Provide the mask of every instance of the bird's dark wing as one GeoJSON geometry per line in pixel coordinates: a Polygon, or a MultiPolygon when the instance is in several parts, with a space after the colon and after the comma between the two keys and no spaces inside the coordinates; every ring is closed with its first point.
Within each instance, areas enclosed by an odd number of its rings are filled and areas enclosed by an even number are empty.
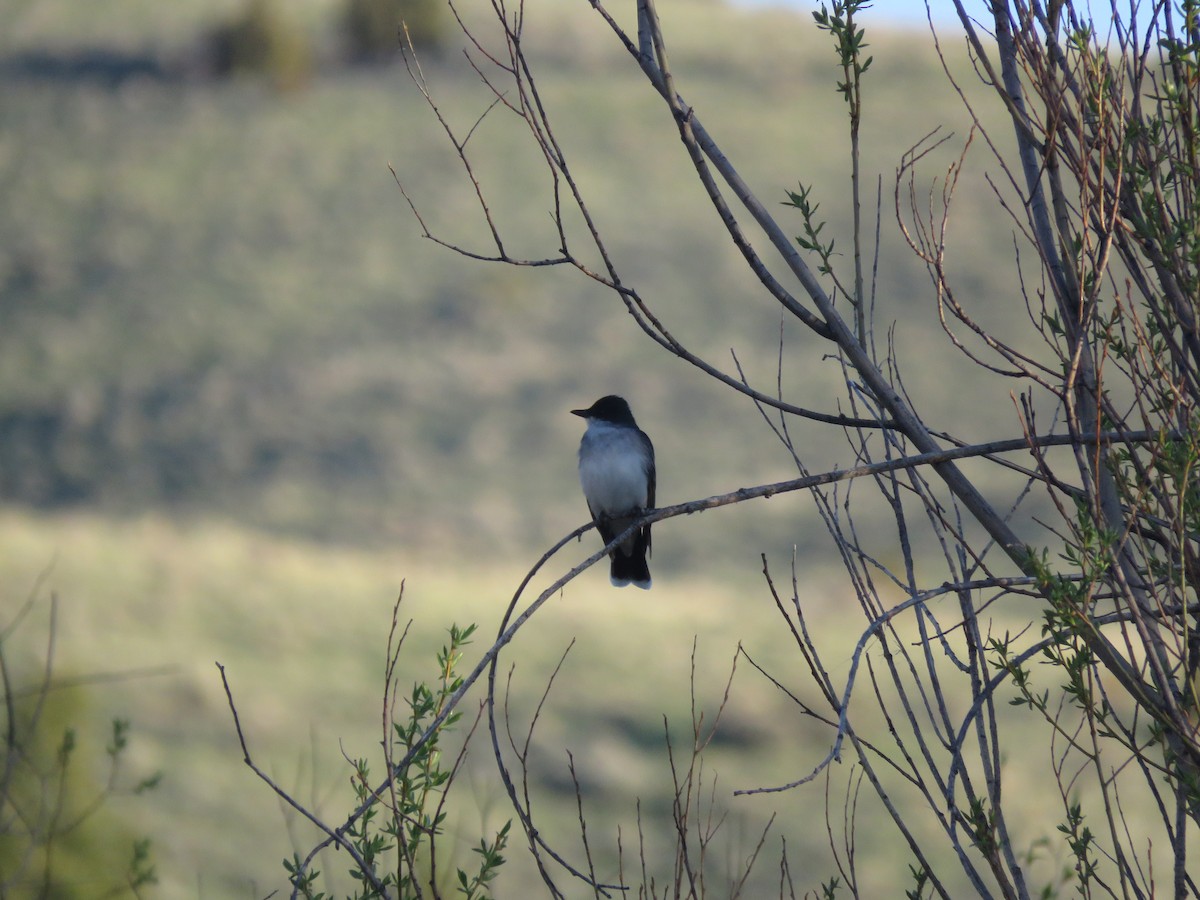
{"type": "MultiPolygon", "coordinates": [[[[638,435],[648,454],[647,489],[647,508],[654,508],[656,500],[656,465],[653,444],[647,435],[639,430],[638,435]]],[[[645,525],[642,530],[645,540],[647,554],[651,553],[651,532],[650,525],[645,525]]]]}
{"type": "Polygon", "coordinates": [[[648,436],[639,430],[638,436],[648,455],[648,467],[647,476],[648,480],[647,499],[647,508],[655,508],[656,480],[656,470],[654,450],[653,445],[648,436]]]}

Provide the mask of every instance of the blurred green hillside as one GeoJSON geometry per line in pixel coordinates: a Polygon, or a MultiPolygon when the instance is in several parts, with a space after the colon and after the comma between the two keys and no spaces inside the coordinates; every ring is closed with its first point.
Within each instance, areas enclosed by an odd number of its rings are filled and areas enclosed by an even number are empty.
{"type": "MultiPolygon", "coordinates": [[[[364,551],[306,543],[215,523],[182,524],[151,515],[119,522],[87,515],[36,516],[0,513],[0,576],[7,610],[17,588],[40,584],[59,595],[54,699],[71,708],[83,755],[103,778],[103,738],[111,717],[131,720],[130,754],[124,778],[132,783],[162,772],[159,788],[147,795],[116,797],[106,811],[131,837],[149,837],[159,881],[143,897],[260,899],[287,887],[281,859],[310,849],[320,837],[245,767],[215,661],[225,666],[253,760],[292,796],[335,824],[351,810],[349,758],[367,757],[379,768],[380,715],[387,630],[402,578],[407,580],[399,622],[412,621],[398,675],[402,695],[415,679],[429,679],[450,622],[481,624],[463,668],[472,668],[490,643],[522,566],[444,568],[415,563],[402,552],[364,551]]],[[[692,709],[713,727],[739,646],[798,695],[811,689],[811,678],[769,597],[759,585],[721,582],[702,574],[657,580],[652,595],[612,590],[604,577],[578,579],[537,613],[502,656],[504,707],[519,741],[561,662],[534,731],[530,786],[541,831],[571,862],[582,864],[578,814],[567,754],[573,754],[598,872],[615,878],[618,840],[623,846],[626,877],[637,880],[637,832],[644,831],[650,872],[661,885],[670,873],[672,775],[664,734],[669,728],[677,764],[690,749],[692,709]]],[[[710,891],[720,898],[774,817],[747,896],[777,896],[782,839],[798,886],[811,891],[833,874],[819,789],[733,798],[734,789],[784,784],[810,771],[828,750],[831,734],[741,658],[716,736],[704,759],[704,816],[724,817],[709,860],[710,891]]],[[[513,814],[499,781],[484,725],[476,736],[452,798],[444,848],[460,856],[513,814]]],[[[835,683],[845,680],[858,630],[853,601],[834,574],[806,565],[800,572],[808,626],[825,649],[835,683]]],[[[892,896],[911,859],[883,813],[868,799],[857,809],[861,895],[892,896]]],[[[1009,770],[1023,847],[1054,834],[1055,794],[1020,789],[1026,749],[1040,748],[1033,717],[1006,705],[996,712],[1013,737],[1009,770]]],[[[50,629],[45,595],[5,647],[9,669],[35,682],[50,629]]],[[[494,895],[504,900],[546,895],[528,854],[515,844],[494,895]]],[[[320,860],[321,888],[346,897],[346,856],[329,851],[320,860]]],[[[833,828],[838,834],[839,799],[862,775],[849,763],[830,771],[833,828]]],[[[1037,851],[1030,873],[1038,883],[1058,876],[1064,856],[1056,844],[1037,851]]],[[[927,838],[939,833],[939,824],[917,807],[906,826],[927,838]]],[[[866,696],[855,715],[860,729],[883,727],[866,696]]],[[[995,619],[998,630],[1022,627],[1018,611],[995,619]]],[[[484,692],[477,690],[464,704],[465,719],[472,719],[484,692]]],[[[568,879],[567,897],[594,896],[568,879]]],[[[897,784],[893,801],[912,800],[907,784],[897,784]]],[[[952,895],[968,896],[970,888],[950,877],[952,895]]],[[[786,581],[786,562],[778,560],[774,572],[786,581]]]]}
{"type": "MultiPolygon", "coordinates": [[[[391,163],[433,229],[486,253],[489,249],[470,185],[402,66],[350,67],[325,64],[305,89],[280,95],[262,82],[132,77],[116,83],[6,71],[0,105],[0,492],[7,502],[51,509],[98,508],[118,513],[161,508],[180,515],[215,515],[319,538],[402,546],[455,558],[497,558],[542,547],[583,518],[572,464],[580,424],[565,412],[609,391],[625,392],[660,450],[660,498],[667,503],[788,475],[787,458],[766,436],[755,410],[655,348],[612,296],[569,271],[507,268],[465,260],[424,240],[388,170],[391,163]]],[[[534,3],[526,35],[557,130],[617,264],[677,336],[730,370],[732,348],[760,387],[773,387],[780,319],[724,238],[689,170],[665,111],[584,5],[534,3]]],[[[844,105],[833,91],[835,57],[803,17],[779,11],[739,12],[708,2],[664,6],[679,86],[764,200],[772,204],[799,181],[814,185],[831,234],[844,234],[849,212],[844,105]]],[[[924,34],[876,34],[864,132],[866,172],[882,175],[883,239],[878,270],[880,322],[899,321],[898,343],[917,347],[938,326],[923,271],[895,232],[890,197],[899,155],[938,125],[958,136],[925,170],[932,181],[963,138],[965,119],[924,34]]],[[[60,54],[100,46],[168,61],[193,54],[198,37],[234,4],[110,4],[104,15],[65,3],[22,3],[1,41],[10,58],[38,47],[60,54]]],[[[479,173],[514,254],[545,257],[555,250],[546,180],[515,118],[495,111],[472,137],[479,173]]],[[[727,554],[730,529],[744,536],[734,556],[756,555],[779,522],[730,514],[723,527],[656,544],[668,567],[727,554]]],[[[788,323],[784,389],[794,402],[830,410],[841,372],[788,323]]],[[[460,127],[481,114],[491,99],[459,54],[448,49],[421,61],[442,108],[460,127]]],[[[974,225],[985,198],[962,194],[961,284],[1000,286],[990,249],[1004,244],[1005,222],[974,225]]],[[[929,393],[948,420],[980,406],[938,373],[909,371],[909,390],[929,393]]],[[[293,5],[317,48],[336,44],[331,2],[293,5]]],[[[815,462],[841,463],[842,447],[817,443],[815,462]]],[[[781,522],[804,515],[790,500],[781,522]]]]}
{"type": "MultiPolygon", "coordinates": [[[[154,834],[165,896],[263,896],[283,881],[279,860],[293,848],[273,797],[242,767],[213,659],[227,664],[265,765],[332,815],[347,801],[343,757],[376,746],[384,633],[401,578],[410,578],[413,666],[427,663],[449,622],[479,621],[484,646],[516,581],[545,548],[587,516],[574,471],[580,423],[566,412],[609,392],[625,393],[659,452],[659,501],[669,504],[795,474],[754,409],[645,338],[616,297],[563,268],[515,269],[467,260],[425,240],[388,167],[392,166],[433,230],[478,252],[491,252],[471,186],[403,66],[339,63],[335,0],[289,0],[282,7],[313,44],[313,71],[305,84],[281,93],[266,79],[214,79],[196,61],[211,30],[241,8],[240,2],[0,0],[0,608],[10,609],[40,581],[64,598],[59,653],[71,674],[172,666],[171,674],[88,692],[98,722],[132,709],[136,769],[166,773],[159,797],[128,810],[134,832],[154,834]]],[[[512,651],[532,697],[573,637],[582,636],[545,718],[547,814],[565,830],[576,826],[560,747],[577,752],[593,812],[630,815],[639,794],[660,814],[668,785],[660,716],[686,726],[691,639],[702,635],[701,703],[711,709],[739,639],[769,663],[791,652],[758,577],[764,552],[783,570],[796,544],[808,598],[840,639],[848,626],[822,570],[823,530],[805,497],[787,497],[672,522],[655,531],[655,601],[612,593],[600,571],[585,573],[512,651]]],[[[757,387],[774,388],[781,318],[730,246],[690,170],[668,114],[586,3],[530,0],[525,41],[557,134],[620,271],[682,342],[733,372],[732,349],[757,387]]],[[[768,206],[807,183],[846,252],[849,190],[845,116],[834,53],[803,15],[689,0],[660,2],[679,88],[768,206]]],[[[866,22],[875,62],[867,79],[864,164],[872,209],[878,173],[882,219],[877,288],[880,329],[893,325],[908,391],[965,437],[1009,436],[1007,385],[976,389],[971,365],[929,348],[943,341],[924,271],[896,233],[891,199],[900,155],[938,127],[955,137],[923,163],[923,185],[946,172],[970,125],[925,33],[875,33],[866,22]]],[[[519,121],[496,109],[472,136],[477,172],[514,256],[545,257],[556,249],[547,179],[519,121]]],[[[794,778],[824,752],[820,739],[767,684],[738,695],[722,789],[794,778]]],[[[958,286],[992,317],[1011,285],[1008,229],[978,176],[959,190],[952,241],[958,286]]],[[[833,413],[843,374],[821,345],[786,322],[782,381],[787,400],[833,413]]],[[[466,129],[493,101],[454,43],[421,59],[441,110],[466,129]]],[[[485,749],[472,760],[478,814],[460,827],[466,843],[506,814],[485,749]]],[[[837,429],[819,428],[801,442],[811,469],[852,464],[837,429]]],[[[744,852],[772,809],[748,803],[734,846],[744,852]]],[[[883,886],[904,861],[873,847],[883,886]]],[[[43,647],[38,638],[12,658],[33,670],[43,647]]],[[[593,541],[566,549],[555,575],[590,551],[593,541]]],[[[823,830],[795,855],[805,864],[825,847],[823,830]]],[[[782,815],[803,833],[813,810],[790,807],[782,815]]],[[[955,44],[950,64],[970,82],[970,64],[955,44]]],[[[992,165],[977,146],[970,165],[976,177],[992,165]]]]}

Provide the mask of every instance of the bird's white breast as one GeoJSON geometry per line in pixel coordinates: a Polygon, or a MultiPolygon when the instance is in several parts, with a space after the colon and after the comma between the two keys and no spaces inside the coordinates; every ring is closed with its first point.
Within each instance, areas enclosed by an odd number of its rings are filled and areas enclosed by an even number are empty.
{"type": "Polygon", "coordinates": [[[649,459],[635,431],[601,422],[590,422],[580,447],[579,472],[583,492],[594,512],[616,515],[647,506],[647,471],[649,459]]]}

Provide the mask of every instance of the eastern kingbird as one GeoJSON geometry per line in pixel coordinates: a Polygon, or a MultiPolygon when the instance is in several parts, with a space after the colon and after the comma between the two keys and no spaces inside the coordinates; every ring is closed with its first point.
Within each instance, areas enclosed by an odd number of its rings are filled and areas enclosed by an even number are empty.
{"type": "MultiPolygon", "coordinates": [[[[602,539],[606,545],[626,530],[643,511],[654,507],[656,478],[653,446],[648,436],[638,428],[628,404],[622,397],[611,395],[598,400],[589,408],[570,411],[587,420],[587,428],[581,441],[578,456],[579,475],[588,507],[602,539]]],[[[646,558],[651,546],[650,525],[643,525],[622,543],[611,550],[610,580],[615,587],[623,587],[631,583],[645,590],[652,586],[646,558]]]]}

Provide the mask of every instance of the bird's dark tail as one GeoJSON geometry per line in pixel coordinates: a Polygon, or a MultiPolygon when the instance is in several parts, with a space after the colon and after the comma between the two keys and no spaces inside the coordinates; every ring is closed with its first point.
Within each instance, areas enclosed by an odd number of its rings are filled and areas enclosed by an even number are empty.
{"type": "Polygon", "coordinates": [[[631,542],[627,542],[625,547],[619,546],[613,549],[611,554],[610,579],[613,586],[622,587],[632,584],[644,590],[650,589],[652,583],[647,561],[647,552],[649,548],[649,528],[647,525],[635,533],[631,542]]]}

